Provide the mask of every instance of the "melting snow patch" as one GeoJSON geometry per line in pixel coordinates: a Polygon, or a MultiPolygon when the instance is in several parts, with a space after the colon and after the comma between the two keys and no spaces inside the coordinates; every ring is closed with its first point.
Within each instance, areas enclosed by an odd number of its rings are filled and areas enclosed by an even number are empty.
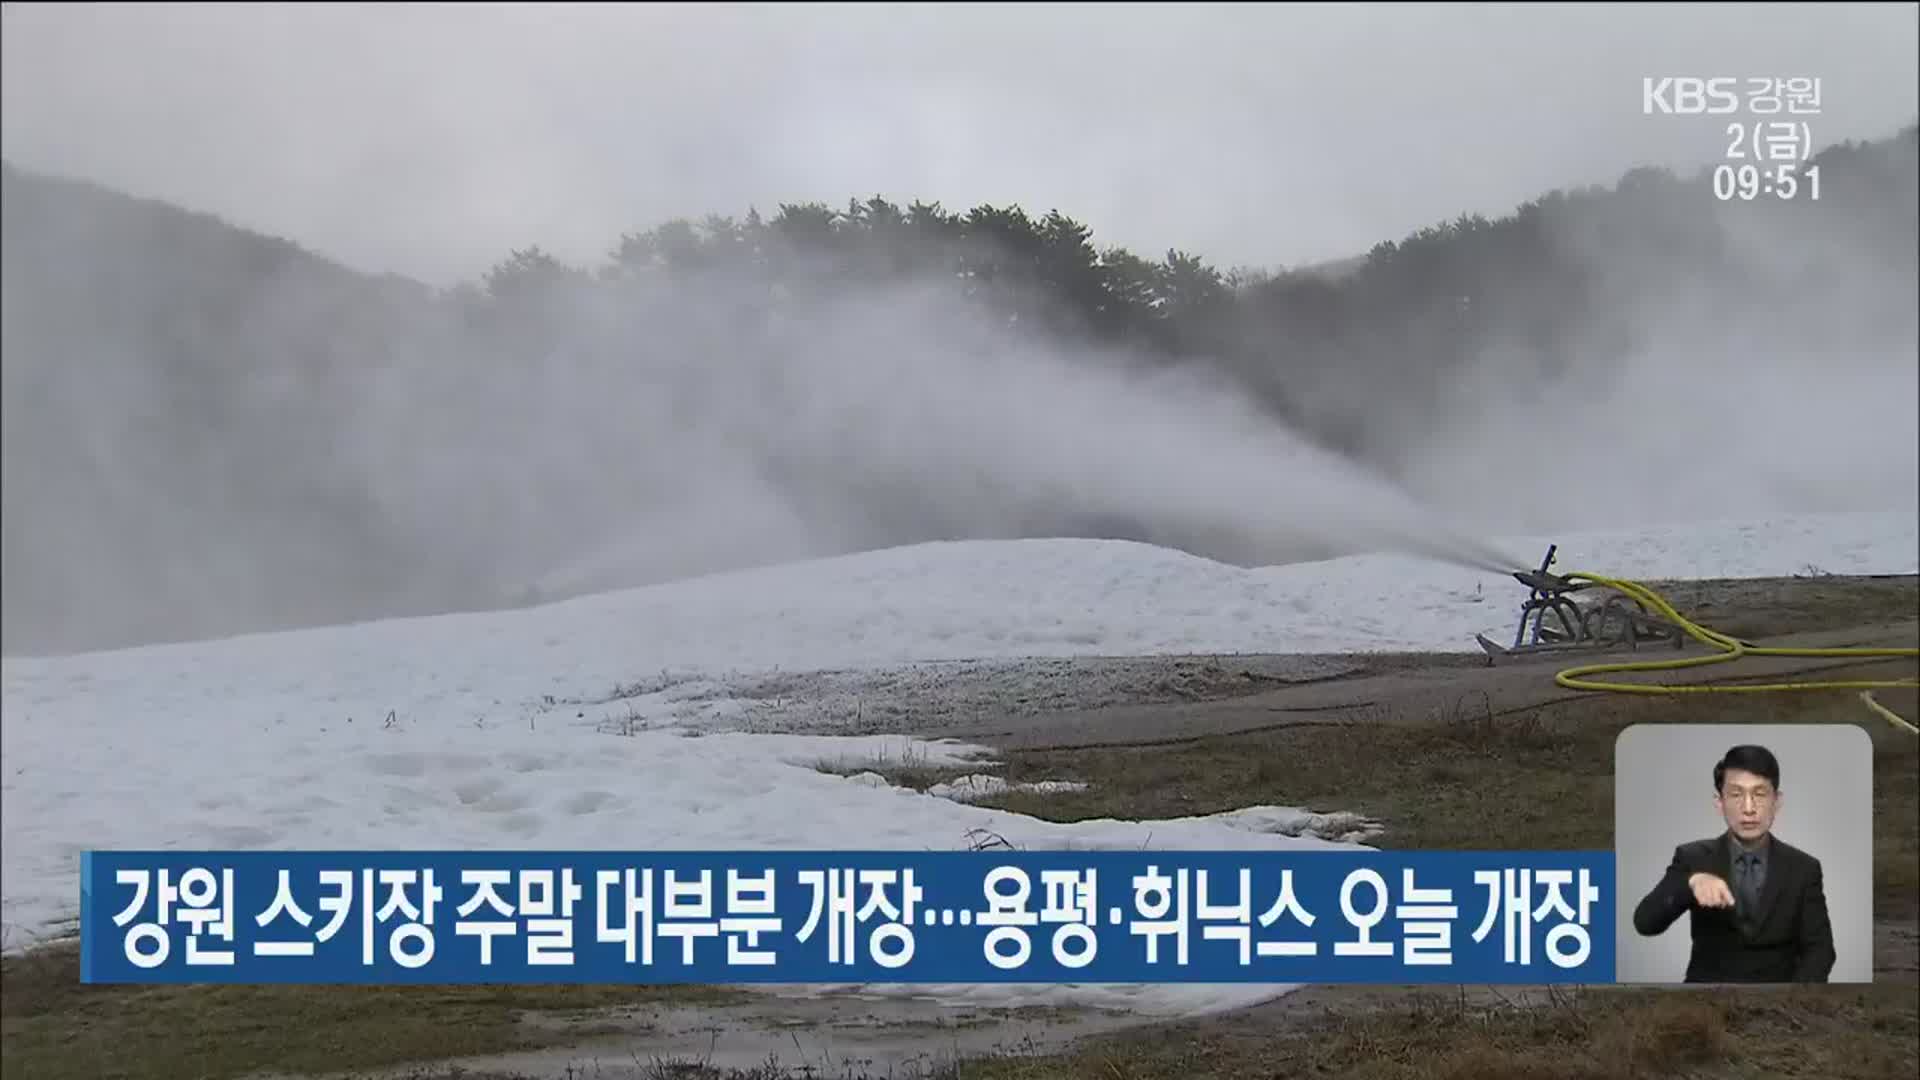
{"type": "Polygon", "coordinates": [[[1012,792],[1046,794],[1085,791],[1089,785],[1081,782],[1052,780],[1027,783],[1009,783],[1002,778],[987,774],[972,774],[934,785],[925,790],[928,795],[965,802],[971,802],[1012,792]]]}
{"type": "Polygon", "coordinates": [[[1271,806],[1255,806],[1219,813],[1199,819],[1246,831],[1300,837],[1305,836],[1342,843],[1362,843],[1385,832],[1382,823],[1348,812],[1314,812],[1298,808],[1271,806]]]}

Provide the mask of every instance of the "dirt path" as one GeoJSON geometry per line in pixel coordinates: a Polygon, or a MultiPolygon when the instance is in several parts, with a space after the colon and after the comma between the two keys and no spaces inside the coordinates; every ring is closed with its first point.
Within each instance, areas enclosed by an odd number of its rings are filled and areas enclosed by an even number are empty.
{"type": "MultiPolygon", "coordinates": [[[[984,743],[1006,751],[1163,744],[1311,723],[1371,716],[1390,722],[1418,722],[1460,709],[1497,716],[1590,697],[1590,693],[1564,689],[1553,682],[1556,671],[1576,664],[1700,655],[1712,651],[1691,642],[1682,650],[1665,647],[1505,659],[1493,666],[1446,656],[1427,666],[1409,666],[1406,658],[1351,661],[1357,671],[1218,700],[1063,710],[1009,721],[996,717],[916,733],[984,743]]],[[[1770,681],[1790,676],[1818,679],[1821,672],[1885,667],[1889,679],[1912,677],[1915,661],[1899,657],[1884,660],[1748,657],[1728,664],[1657,673],[1657,679],[1639,673],[1619,676],[1620,681],[1684,683],[1770,681]]],[[[1761,645],[1803,647],[1920,647],[1920,619],[1850,629],[1785,635],[1753,642],[1761,645]]]]}

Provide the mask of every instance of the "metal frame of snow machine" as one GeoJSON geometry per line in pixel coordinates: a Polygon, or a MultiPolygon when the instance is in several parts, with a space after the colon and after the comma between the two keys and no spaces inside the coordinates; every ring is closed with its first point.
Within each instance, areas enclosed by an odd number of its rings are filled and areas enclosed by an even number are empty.
{"type": "Polygon", "coordinates": [[[1549,572],[1557,553],[1557,544],[1550,545],[1538,569],[1514,573],[1515,579],[1530,588],[1511,645],[1503,646],[1478,633],[1475,638],[1488,655],[1490,664],[1502,657],[1540,653],[1623,647],[1637,649],[1641,643],[1670,642],[1677,651],[1685,644],[1681,627],[1648,611],[1638,599],[1590,582],[1575,582],[1549,572]],[[1604,600],[1584,605],[1576,602],[1576,594],[1598,588],[1608,593],[1604,600]]]}

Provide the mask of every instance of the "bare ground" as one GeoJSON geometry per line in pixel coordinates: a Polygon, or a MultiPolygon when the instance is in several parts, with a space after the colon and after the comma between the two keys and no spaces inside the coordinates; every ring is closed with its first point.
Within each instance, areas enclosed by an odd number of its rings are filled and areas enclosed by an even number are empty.
{"type": "MultiPolygon", "coordinates": [[[[629,988],[454,988],[422,996],[353,988],[127,988],[74,986],[72,968],[57,950],[1,965],[0,1022],[6,1075],[156,1077],[322,1074],[413,1078],[858,1076],[1115,1077],[1257,1076],[1598,1078],[1768,1075],[1914,1076],[1920,915],[1920,739],[1890,727],[1848,694],[1673,697],[1580,694],[1553,685],[1552,673],[1572,660],[1491,665],[1477,654],[1304,657],[1192,657],[959,665],[891,687],[857,671],[774,681],[743,726],[902,732],[982,742],[998,749],[1007,780],[1078,779],[1091,784],[1083,793],[997,796],[989,804],[1053,819],[1181,816],[1270,802],[1360,812],[1386,823],[1382,847],[1607,847],[1610,838],[1612,737],[1631,722],[1792,720],[1864,725],[1875,737],[1876,986],[1686,992],[1613,987],[1558,994],[1512,988],[1310,987],[1254,1008],[1179,1024],[1129,1025],[1126,1018],[1071,1011],[1017,1014],[814,994],[804,1001],[714,991],[629,988]],[[1577,816],[1541,811],[1571,804],[1590,810],[1577,816]]],[[[1734,635],[1771,644],[1905,646],[1920,644],[1920,581],[1810,577],[1668,585],[1662,589],[1688,614],[1734,635]]],[[[1914,661],[1748,660],[1668,676],[1719,681],[1806,672],[1825,677],[1913,677],[1914,661]]],[[[1910,720],[1920,718],[1920,696],[1884,691],[1879,700],[1910,720]]],[[[942,778],[938,770],[895,779],[921,787],[942,778]]]]}

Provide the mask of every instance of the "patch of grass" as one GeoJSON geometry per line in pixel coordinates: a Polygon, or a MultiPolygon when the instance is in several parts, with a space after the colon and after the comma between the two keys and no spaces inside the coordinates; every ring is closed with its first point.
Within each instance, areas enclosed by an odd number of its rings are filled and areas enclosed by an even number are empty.
{"type": "Polygon", "coordinates": [[[1158,818],[1210,814],[1258,803],[1283,803],[1318,811],[1349,810],[1389,823],[1385,842],[1404,847],[1443,848],[1521,846],[1578,847],[1611,834],[1612,781],[1604,766],[1611,754],[1611,734],[1534,713],[1499,718],[1463,700],[1428,724],[1389,722],[1365,711],[1323,723],[1203,739],[1177,745],[1009,752],[1005,775],[1013,783],[1044,775],[1073,775],[1091,783],[1087,791],[1036,796],[1013,792],[983,800],[983,804],[1062,822],[1107,817],[1158,818]],[[1568,815],[1560,811],[1569,804],[1589,809],[1589,814],[1568,815]],[[1588,756],[1598,752],[1603,766],[1595,771],[1588,756]]]}
{"type": "Polygon", "coordinates": [[[1526,1006],[1482,1006],[1451,989],[1422,989],[1385,1008],[1343,1008],[1323,1018],[1276,1019],[1272,1025],[1218,1018],[1093,1039],[1064,1054],[969,1061],[958,1073],[969,1080],[1125,1080],[1311,1076],[1336,1080],[1619,1080],[1726,1075],[1818,1076],[1843,1080],[1914,1075],[1919,1013],[1910,987],[1877,986],[1725,991],[1592,990],[1551,992],[1545,1002],[1526,1006]]]}
{"type": "MultiPolygon", "coordinates": [[[[1873,719],[1867,721],[1874,725],[1874,778],[1873,783],[1875,912],[1881,918],[1920,919],[1920,794],[1920,739],[1873,719]]],[[[1876,699],[1910,721],[1920,718],[1920,693],[1877,691],[1876,699]]]]}
{"type": "Polygon", "coordinates": [[[1814,633],[1913,619],[1920,610],[1920,577],[1909,575],[1886,577],[1835,576],[1811,567],[1804,576],[1725,580],[1651,581],[1646,583],[1690,619],[1736,637],[1753,638],[1795,633],[1814,633]]]}
{"type": "MultiPolygon", "coordinates": [[[[1049,820],[1182,817],[1220,812],[1258,803],[1294,805],[1317,811],[1350,811],[1383,822],[1388,831],[1371,843],[1409,849],[1602,849],[1611,847],[1614,817],[1613,746],[1620,731],[1635,723],[1834,723],[1866,727],[1874,741],[1875,873],[1876,911],[1883,917],[1915,917],[1920,871],[1920,739],[1885,724],[1849,693],[1829,693],[1655,697],[1599,694],[1506,715],[1495,714],[1477,697],[1451,701],[1424,718],[1384,717],[1364,711],[1318,723],[1167,745],[1008,752],[1003,775],[1010,783],[1068,774],[1091,783],[1087,791],[1040,795],[1012,792],[982,800],[980,804],[1049,820]]],[[[1917,714],[1914,691],[1883,691],[1880,701],[1905,717],[1917,714]]],[[[1887,666],[1860,669],[1874,678],[1890,677],[1887,666]]],[[[1857,677],[1845,669],[1822,677],[1857,677]]]]}
{"type": "Polygon", "coordinates": [[[49,1080],[131,1078],[217,1080],[269,1069],[294,1073],[367,1069],[460,1056],[533,1049],[577,1040],[580,1030],[519,1023],[525,1013],[580,1014],[640,1007],[650,1003],[716,1004],[743,999],[737,991],[695,986],[456,986],[452,987],[256,986],[92,986],[79,983],[78,946],[61,943],[0,960],[0,1074],[49,1080]]]}

